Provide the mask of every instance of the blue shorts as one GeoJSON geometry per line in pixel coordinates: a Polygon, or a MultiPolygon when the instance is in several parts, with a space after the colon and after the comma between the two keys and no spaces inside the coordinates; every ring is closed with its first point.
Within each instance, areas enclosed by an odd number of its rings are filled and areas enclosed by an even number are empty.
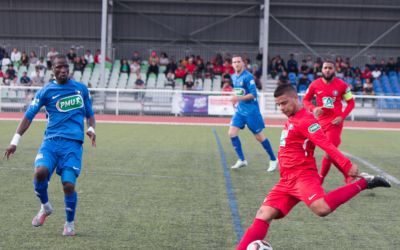
{"type": "Polygon", "coordinates": [[[257,134],[261,132],[265,127],[264,121],[260,113],[255,113],[248,115],[243,115],[238,112],[236,112],[232,118],[231,123],[230,125],[242,129],[247,125],[247,127],[251,130],[253,134],[257,134]]]}
{"type": "Polygon", "coordinates": [[[83,149],[81,141],[67,139],[59,137],[44,140],[39,150],[35,160],[35,167],[46,167],[49,171],[48,181],[51,177],[55,169],[57,174],[61,176],[62,183],[68,182],[74,184],[76,183],[76,179],[79,175],[81,170],[81,166],[82,154],[83,149]]]}

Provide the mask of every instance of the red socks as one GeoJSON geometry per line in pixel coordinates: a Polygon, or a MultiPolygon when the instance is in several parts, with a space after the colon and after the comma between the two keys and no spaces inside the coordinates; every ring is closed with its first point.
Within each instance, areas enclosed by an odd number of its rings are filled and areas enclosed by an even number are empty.
{"type": "Polygon", "coordinates": [[[258,240],[263,240],[267,234],[269,226],[269,223],[260,219],[255,218],[257,219],[254,219],[253,223],[247,230],[236,249],[237,250],[246,250],[247,246],[252,242],[258,240]]]}
{"type": "Polygon", "coordinates": [[[353,178],[348,176],[348,174],[343,172],[341,168],[338,166],[336,162],[324,156],[322,162],[321,166],[320,175],[322,178],[322,182],[323,184],[324,180],[328,173],[330,169],[331,165],[332,162],[338,170],[342,173],[344,177],[344,181],[346,184],[350,183],[354,180],[353,178]]]}
{"type": "Polygon", "coordinates": [[[338,207],[352,198],[358,194],[358,193],[367,188],[367,183],[365,179],[361,179],[355,182],[338,188],[326,194],[324,198],[326,202],[333,212],[337,207],[338,207]]]}

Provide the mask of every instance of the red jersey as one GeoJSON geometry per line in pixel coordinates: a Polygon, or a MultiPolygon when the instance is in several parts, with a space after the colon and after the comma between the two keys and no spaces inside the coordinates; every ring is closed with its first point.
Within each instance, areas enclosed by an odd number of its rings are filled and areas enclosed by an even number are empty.
{"type": "Polygon", "coordinates": [[[312,111],[315,107],[311,102],[314,96],[316,96],[316,102],[318,107],[323,107],[323,113],[317,118],[319,123],[324,127],[330,125],[332,120],[339,116],[341,116],[344,120],[354,107],[354,101],[349,86],[343,81],[335,77],[334,77],[330,83],[325,83],[322,78],[317,79],[310,84],[306,93],[303,100],[304,104],[308,110],[312,111]],[[348,101],[348,106],[345,111],[341,110],[343,109],[342,100],[348,101]]]}
{"type": "Polygon", "coordinates": [[[281,177],[294,177],[298,175],[298,171],[310,170],[318,172],[314,155],[315,147],[317,146],[324,150],[330,157],[338,163],[343,170],[347,173],[352,166],[351,161],[344,156],[327,138],[321,128],[318,122],[314,117],[312,113],[308,112],[304,107],[295,114],[296,115],[290,117],[286,123],[282,132],[280,140],[280,146],[278,155],[281,177]]]}

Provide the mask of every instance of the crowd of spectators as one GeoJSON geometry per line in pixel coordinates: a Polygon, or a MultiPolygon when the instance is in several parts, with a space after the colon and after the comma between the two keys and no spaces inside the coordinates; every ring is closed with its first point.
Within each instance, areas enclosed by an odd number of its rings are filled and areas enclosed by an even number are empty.
{"type": "MultiPolygon", "coordinates": [[[[165,86],[175,87],[178,81],[182,83],[185,90],[201,90],[201,85],[197,83],[208,79],[220,78],[222,91],[232,91],[232,85],[231,76],[234,72],[231,62],[231,55],[217,54],[208,60],[199,55],[190,55],[178,60],[173,56],[169,56],[164,52],[151,51],[149,56],[143,58],[138,51],[134,51],[130,58],[121,58],[120,63],[120,73],[136,74],[135,88],[144,88],[148,79],[152,74],[156,77],[161,73],[165,74],[166,78],[165,86]],[[142,71],[146,76],[145,80],[141,75],[142,71]]],[[[38,57],[33,50],[28,55],[26,51],[20,52],[17,48],[13,48],[10,55],[0,47],[0,61],[2,70],[0,74],[4,85],[43,86],[45,71],[51,69],[51,62],[58,53],[54,47],[49,50],[46,57],[38,57]],[[33,65],[34,69],[29,76],[25,70],[19,78],[16,69],[23,65],[27,69],[33,65]]],[[[374,57],[362,68],[353,66],[349,59],[338,56],[335,60],[336,76],[346,81],[354,92],[369,95],[374,95],[373,81],[383,74],[388,74],[392,71],[400,73],[400,56],[396,60],[391,56],[386,62],[384,58],[379,61],[374,57]]],[[[292,53],[286,62],[279,54],[268,60],[268,75],[272,78],[277,80],[278,84],[291,83],[301,92],[306,90],[311,81],[322,76],[322,59],[317,57],[314,61],[310,55],[298,62],[292,53]]],[[[92,67],[96,64],[101,63],[101,50],[96,50],[94,54],[88,49],[82,55],[78,55],[75,48],[71,48],[66,55],[73,69],[71,76],[77,71],[83,72],[86,67],[92,67]]],[[[262,70],[262,54],[256,56],[256,61],[252,64],[248,56],[243,55],[243,60],[247,68],[254,76],[258,90],[262,88],[261,80],[262,70]]],[[[105,60],[111,62],[109,58],[105,60]]]]}
{"type": "MultiPolygon", "coordinates": [[[[354,93],[366,95],[374,95],[373,81],[383,75],[390,75],[390,72],[400,72],[400,57],[395,61],[394,57],[390,57],[387,61],[383,58],[378,62],[375,56],[371,58],[371,62],[367,64],[362,68],[353,66],[348,57],[344,59],[340,56],[337,56],[334,62],[335,64],[336,76],[348,83],[351,89],[354,93]]],[[[322,59],[318,58],[314,61],[311,56],[308,56],[299,63],[294,59],[294,55],[292,53],[287,63],[278,55],[269,60],[268,70],[271,77],[278,80],[278,84],[290,83],[296,87],[299,92],[305,91],[312,80],[322,76],[322,59]]]]}

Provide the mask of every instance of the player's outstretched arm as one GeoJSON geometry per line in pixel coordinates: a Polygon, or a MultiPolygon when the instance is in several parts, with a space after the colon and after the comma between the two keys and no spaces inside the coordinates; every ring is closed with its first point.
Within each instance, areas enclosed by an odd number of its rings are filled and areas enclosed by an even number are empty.
{"type": "Polygon", "coordinates": [[[4,158],[5,156],[8,160],[15,152],[20,139],[22,136],[30,126],[31,122],[30,120],[25,117],[21,120],[21,121],[17,128],[16,132],[11,141],[4,154],[4,158]]]}
{"type": "Polygon", "coordinates": [[[91,141],[91,145],[94,147],[96,147],[96,142],[95,125],[95,120],[94,116],[87,118],[88,128],[87,133],[86,133],[88,137],[89,137],[91,141]]]}

